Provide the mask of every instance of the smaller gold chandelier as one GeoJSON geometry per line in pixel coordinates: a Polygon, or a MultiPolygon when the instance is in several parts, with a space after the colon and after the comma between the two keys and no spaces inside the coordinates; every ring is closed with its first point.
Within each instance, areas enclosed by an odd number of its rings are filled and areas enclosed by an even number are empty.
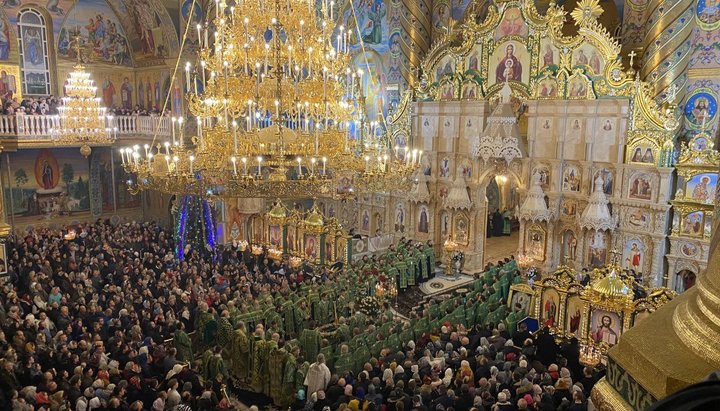
{"type": "Polygon", "coordinates": [[[59,113],[54,120],[56,126],[51,129],[51,137],[56,144],[69,145],[75,145],[80,144],[82,154],[87,157],[91,151],[90,145],[107,145],[113,143],[117,136],[117,128],[109,127],[112,123],[112,117],[106,115],[106,108],[102,107],[100,98],[96,97],[97,89],[89,73],[85,71],[84,66],[78,63],[70,74],[65,88],[66,96],[61,99],[62,104],[59,108],[59,113]]]}

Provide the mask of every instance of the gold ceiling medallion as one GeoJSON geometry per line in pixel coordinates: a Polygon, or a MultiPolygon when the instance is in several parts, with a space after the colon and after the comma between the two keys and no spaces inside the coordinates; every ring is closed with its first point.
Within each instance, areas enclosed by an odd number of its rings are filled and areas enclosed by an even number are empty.
{"type": "Polygon", "coordinates": [[[589,26],[593,23],[597,21],[598,17],[602,14],[603,10],[599,4],[598,0],[581,0],[577,5],[576,9],[571,12],[571,16],[575,21],[576,25],[583,27],[589,26]]]}

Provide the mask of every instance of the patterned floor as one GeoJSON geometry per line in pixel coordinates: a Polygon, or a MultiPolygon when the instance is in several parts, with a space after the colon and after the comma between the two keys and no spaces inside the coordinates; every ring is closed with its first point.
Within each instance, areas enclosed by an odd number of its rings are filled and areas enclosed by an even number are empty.
{"type": "Polygon", "coordinates": [[[510,236],[492,237],[486,239],[484,262],[486,264],[490,262],[494,263],[511,255],[517,256],[519,241],[519,234],[516,230],[510,236]]]}

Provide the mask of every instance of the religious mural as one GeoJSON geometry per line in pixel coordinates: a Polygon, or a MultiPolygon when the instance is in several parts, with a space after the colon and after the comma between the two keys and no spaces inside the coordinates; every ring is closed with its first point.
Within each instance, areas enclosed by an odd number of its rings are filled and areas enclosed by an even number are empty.
{"type": "Polygon", "coordinates": [[[516,7],[511,7],[506,10],[500,23],[495,32],[494,39],[499,40],[505,37],[512,36],[527,37],[529,30],[527,23],[523,19],[520,9],[516,7]]]}
{"type": "Polygon", "coordinates": [[[605,233],[595,231],[589,234],[588,259],[588,265],[591,267],[600,267],[605,265],[607,261],[607,237],[605,233]]]}
{"type": "Polygon", "coordinates": [[[701,88],[694,91],[692,95],[686,101],[684,114],[685,114],[686,123],[690,128],[698,130],[704,128],[707,124],[711,124],[714,120],[717,112],[717,100],[713,91],[707,88],[701,88]]]}
{"type": "Polygon", "coordinates": [[[597,344],[603,343],[613,347],[617,343],[621,333],[622,325],[622,319],[618,313],[598,309],[592,310],[590,321],[590,330],[592,340],[597,344]]]}
{"type": "Polygon", "coordinates": [[[631,176],[629,182],[628,197],[632,199],[645,200],[651,200],[653,192],[652,183],[652,179],[650,175],[646,173],[637,172],[631,176]]]}
{"type": "Polygon", "coordinates": [[[576,261],[577,253],[577,249],[578,243],[576,234],[571,230],[567,230],[562,233],[562,238],[561,263],[563,264],[567,261],[576,261]]]}
{"type": "Polygon", "coordinates": [[[429,211],[427,206],[422,205],[419,207],[418,224],[418,232],[423,233],[429,233],[429,211]]]}
{"type": "Polygon", "coordinates": [[[695,16],[699,26],[703,29],[707,31],[717,30],[720,26],[720,2],[717,0],[697,0],[696,16],[695,16]]]}
{"type": "Polygon", "coordinates": [[[549,288],[542,293],[541,308],[541,321],[542,325],[550,327],[556,327],[559,317],[558,306],[559,308],[560,298],[559,293],[555,289],[549,288]]]}
{"type": "MultiPolygon", "coordinates": [[[[46,2],[39,2],[39,4],[44,4],[46,7],[38,6],[38,8],[46,10],[51,19],[52,24],[48,24],[48,29],[53,31],[54,37],[57,38],[62,25],[63,20],[66,18],[67,14],[73,7],[75,0],[51,0],[46,2]]],[[[2,5],[2,10],[6,15],[11,26],[16,26],[18,19],[20,10],[30,2],[19,0],[3,0],[2,5]]]]}
{"type": "Polygon", "coordinates": [[[354,33],[350,45],[352,50],[361,48],[361,41],[364,46],[380,53],[388,52],[389,46],[389,34],[386,16],[388,11],[384,0],[353,0],[343,12],[345,26],[354,33]]]}
{"type": "Polygon", "coordinates": [[[117,11],[119,15],[128,16],[130,26],[126,32],[135,34],[135,38],[130,38],[133,49],[139,52],[138,58],[147,60],[162,59],[178,52],[178,40],[174,25],[165,8],[159,0],[108,0],[117,11]]]}
{"type": "Polygon", "coordinates": [[[602,188],[604,193],[609,196],[613,194],[613,173],[609,168],[604,168],[595,172],[592,182],[594,191],[594,187],[595,181],[598,177],[601,177],[603,186],[602,188]]]}
{"type": "Polygon", "coordinates": [[[529,72],[530,58],[526,46],[518,41],[508,41],[499,44],[491,56],[490,61],[492,72],[489,78],[489,84],[503,83],[506,81],[513,81],[525,83],[529,83],[529,72]]]}
{"type": "Polygon", "coordinates": [[[362,77],[361,84],[365,98],[365,108],[371,121],[380,120],[380,116],[387,116],[388,112],[387,100],[386,89],[387,91],[386,70],[383,60],[379,54],[371,51],[365,55],[361,54],[356,55],[351,64],[360,69],[365,73],[362,77]]]}
{"type": "Polygon", "coordinates": [[[623,248],[623,263],[622,265],[624,269],[633,270],[637,273],[641,273],[643,271],[643,267],[645,263],[645,243],[635,238],[632,238],[626,242],[623,248]]]}
{"type": "Polygon", "coordinates": [[[570,295],[567,299],[565,317],[565,331],[578,336],[581,330],[580,328],[583,320],[584,308],[585,304],[579,295],[570,295]]]}
{"type": "Polygon", "coordinates": [[[10,50],[11,46],[10,25],[7,19],[0,13],[0,61],[5,61],[9,60],[10,50]]]}
{"type": "Polygon", "coordinates": [[[78,0],[72,12],[63,22],[57,41],[57,55],[61,58],[76,61],[78,47],[81,51],[81,58],[84,63],[97,62],[119,65],[132,66],[131,53],[128,40],[121,24],[111,8],[105,0],[78,0]]]}
{"type": "MultiPolygon", "coordinates": [[[[716,173],[701,173],[703,174],[698,174],[691,177],[686,181],[685,198],[695,201],[707,204],[712,204],[714,200],[716,191],[717,190],[718,176],[716,173]]],[[[685,179],[681,177],[679,183],[680,187],[685,179]]]]}
{"type": "Polygon", "coordinates": [[[89,164],[87,159],[82,156],[76,148],[61,148],[57,149],[33,149],[21,150],[13,154],[8,165],[8,183],[4,188],[5,202],[8,206],[8,212],[18,216],[36,216],[40,219],[50,219],[59,215],[69,215],[76,212],[89,210],[90,205],[89,190],[89,164]]]}
{"type": "Polygon", "coordinates": [[[140,195],[134,195],[130,193],[128,180],[132,177],[125,172],[119,155],[115,156],[111,153],[111,149],[99,148],[93,150],[93,156],[97,156],[97,160],[99,165],[99,178],[100,186],[99,188],[102,200],[102,208],[104,212],[113,211],[115,206],[119,209],[140,207],[140,195]],[[117,205],[112,202],[117,200],[117,205]]]}
{"type": "Polygon", "coordinates": [[[8,65],[0,64],[0,99],[12,99],[13,97],[22,98],[20,83],[19,85],[20,78],[19,69],[16,65],[8,65]]]}

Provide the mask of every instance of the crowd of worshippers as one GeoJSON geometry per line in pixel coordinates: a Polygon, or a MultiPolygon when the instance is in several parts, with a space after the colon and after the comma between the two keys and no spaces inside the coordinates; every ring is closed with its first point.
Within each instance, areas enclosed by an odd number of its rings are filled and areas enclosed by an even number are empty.
{"type": "MultiPolygon", "coordinates": [[[[243,322],[285,326],[282,336],[299,336],[304,327],[316,326],[304,302],[295,303],[289,296],[314,299],[310,285],[333,282],[338,292],[332,310],[325,304],[326,314],[347,315],[352,302],[369,291],[368,279],[350,270],[338,273],[328,269],[291,268],[284,262],[270,261],[227,247],[215,260],[192,250],[181,263],[174,258],[172,234],[153,223],[116,225],[99,221],[77,227],[75,238],[68,240],[65,232],[46,229],[33,230],[7,239],[8,278],[0,294],[0,405],[4,409],[69,409],[81,411],[93,409],[168,409],[185,405],[197,410],[229,406],[220,387],[229,375],[207,378],[220,356],[194,354],[192,336],[205,314],[217,318],[220,327],[231,314],[234,327],[243,322]],[[286,303],[271,310],[260,310],[265,296],[289,297],[286,303]],[[292,316],[293,321],[281,321],[280,316],[292,316]]],[[[202,346],[206,332],[196,336],[195,347],[202,346]]],[[[375,264],[378,259],[368,259],[362,264],[375,264]]]]}
{"type": "MultiPolygon", "coordinates": [[[[208,378],[229,374],[232,382],[269,396],[280,409],[331,411],[394,410],[587,410],[586,398],[599,376],[595,370],[582,367],[579,362],[580,348],[576,339],[560,349],[547,329],[532,336],[521,321],[527,313],[508,309],[506,302],[510,285],[521,281],[516,262],[512,260],[503,265],[492,267],[473,282],[472,291],[464,295],[447,298],[442,303],[429,305],[408,321],[401,321],[388,310],[374,318],[350,309],[341,297],[362,281],[354,267],[344,271],[336,283],[327,283],[291,298],[309,318],[295,339],[289,329],[277,325],[281,318],[267,319],[250,327],[247,321],[237,321],[233,332],[232,317],[222,314],[219,319],[205,313],[206,307],[201,307],[199,328],[205,336],[205,344],[210,345],[217,340],[217,346],[205,352],[203,362],[211,363],[208,378]],[[342,307],[343,316],[333,323],[331,313],[322,305],[329,300],[336,301],[334,308],[342,307]]],[[[273,317],[279,304],[294,312],[286,299],[276,299],[264,302],[273,317]]],[[[283,317],[296,325],[292,314],[283,317]]]]}
{"type": "MultiPolygon", "coordinates": [[[[381,406],[410,410],[416,400],[424,402],[419,409],[463,409],[462,398],[477,396],[501,405],[516,398],[515,377],[538,383],[544,390],[554,375],[567,374],[546,360],[556,356],[541,345],[542,340],[522,342],[538,348],[532,356],[524,348],[510,356],[506,330],[513,330],[522,313],[509,312],[504,302],[515,271],[495,267],[476,280],[474,289],[463,301],[456,298],[441,306],[431,305],[407,324],[386,311],[372,318],[352,309],[359,299],[371,292],[375,267],[411,250],[427,247],[404,242],[380,257],[365,259],[342,270],[304,266],[297,268],[228,247],[213,258],[192,249],[181,263],[174,258],[172,233],[152,223],[114,225],[101,221],[77,227],[77,235],[69,241],[64,232],[42,229],[7,239],[9,279],[0,293],[0,407],[15,410],[212,410],[233,408],[223,387],[242,386],[270,396],[275,404],[298,409],[362,409],[381,406]],[[455,371],[464,352],[475,376],[459,386],[436,383],[455,371]],[[433,363],[428,372],[415,346],[428,348],[433,363]],[[486,356],[490,375],[478,371],[480,353],[486,356]],[[322,362],[343,378],[331,384],[322,362]],[[342,403],[329,403],[338,389],[342,389],[342,403]],[[503,362],[496,347],[500,342],[503,362]]],[[[571,352],[565,359],[575,381],[583,379],[571,352]]],[[[573,388],[568,400],[582,403],[581,391],[573,388]]],[[[564,401],[553,392],[553,401],[562,407],[564,401]]]]}

